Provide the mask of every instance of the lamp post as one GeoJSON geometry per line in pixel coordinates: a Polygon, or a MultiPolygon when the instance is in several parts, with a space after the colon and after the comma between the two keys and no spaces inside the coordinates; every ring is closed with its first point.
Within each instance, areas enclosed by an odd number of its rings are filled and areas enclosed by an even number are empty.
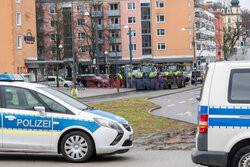
{"type": "Polygon", "coordinates": [[[193,33],[193,37],[192,41],[193,51],[194,56],[193,60],[194,66],[194,74],[195,82],[195,86],[197,86],[197,78],[196,71],[197,67],[196,64],[197,66],[196,62],[197,64],[196,53],[195,47],[196,49],[195,34],[195,22],[192,27],[183,28],[180,30],[185,31],[186,29],[190,29],[188,30],[192,29],[193,33]]]}
{"type": "Polygon", "coordinates": [[[106,51],[104,52],[105,56],[105,64],[106,76],[108,73],[108,67],[109,69],[107,58],[108,60],[108,51],[106,51]],[[106,68],[106,66],[107,66],[107,67],[106,68]]]}
{"type": "MultiPolygon", "coordinates": [[[[56,79],[57,87],[59,87],[59,64],[57,61],[56,67],[56,79]]],[[[56,60],[58,60],[56,61],[60,60],[61,50],[63,47],[62,43],[61,45],[60,43],[57,50],[57,55],[56,60]]]]}
{"type": "Polygon", "coordinates": [[[73,89],[76,89],[76,57],[75,53],[74,38],[74,23],[73,8],[73,2],[71,2],[72,7],[71,8],[71,24],[72,24],[71,26],[72,30],[71,28],[72,34],[72,52],[73,56],[72,54],[73,58],[73,89]]]}
{"type": "MultiPolygon", "coordinates": [[[[95,18],[97,17],[94,17],[94,31],[95,29],[94,35],[95,47],[95,51],[96,65],[96,74],[98,77],[99,73],[99,62],[98,57],[99,59],[99,54],[98,39],[98,34],[97,23],[98,25],[97,21],[99,21],[95,18]]],[[[89,12],[85,12],[85,16],[90,16],[90,13],[89,12]]]]}
{"type": "Polygon", "coordinates": [[[129,37],[129,45],[130,59],[130,68],[132,72],[132,31],[130,26],[129,28],[127,25],[123,27],[127,29],[128,27],[128,31],[127,34],[129,37]]]}

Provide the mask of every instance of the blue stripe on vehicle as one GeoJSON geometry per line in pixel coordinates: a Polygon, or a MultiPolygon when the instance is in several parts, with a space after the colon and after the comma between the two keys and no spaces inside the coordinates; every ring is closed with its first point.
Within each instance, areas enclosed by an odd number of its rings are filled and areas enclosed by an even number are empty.
{"type": "Polygon", "coordinates": [[[250,127],[250,119],[248,118],[209,118],[209,126],[211,127],[215,126],[232,127],[250,127]]]}
{"type": "Polygon", "coordinates": [[[200,106],[199,111],[200,109],[199,113],[202,114],[207,114],[208,112],[208,106],[200,106]]]}
{"type": "Polygon", "coordinates": [[[96,131],[100,126],[99,124],[98,124],[94,121],[89,121],[68,119],[54,118],[53,119],[54,122],[59,122],[59,124],[54,124],[53,126],[53,130],[57,131],[61,131],[66,128],[72,126],[80,126],[85,128],[92,132],[92,133],[96,131]]]}
{"type": "Polygon", "coordinates": [[[234,108],[209,108],[209,114],[212,115],[250,115],[250,109],[234,108]]]}

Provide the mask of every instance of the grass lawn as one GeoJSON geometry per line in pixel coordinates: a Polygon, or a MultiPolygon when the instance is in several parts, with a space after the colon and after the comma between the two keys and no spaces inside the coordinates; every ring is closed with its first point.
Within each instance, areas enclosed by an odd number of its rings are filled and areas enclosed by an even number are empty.
{"type": "Polygon", "coordinates": [[[121,116],[128,120],[129,123],[132,127],[134,131],[135,135],[135,137],[139,137],[144,136],[151,133],[158,132],[167,131],[171,133],[172,132],[176,132],[184,130],[189,128],[194,125],[187,123],[166,118],[152,115],[153,114],[148,113],[149,110],[158,106],[150,102],[145,98],[129,98],[127,99],[117,100],[105,102],[91,103],[89,105],[93,106],[93,107],[107,111],[121,116]]]}

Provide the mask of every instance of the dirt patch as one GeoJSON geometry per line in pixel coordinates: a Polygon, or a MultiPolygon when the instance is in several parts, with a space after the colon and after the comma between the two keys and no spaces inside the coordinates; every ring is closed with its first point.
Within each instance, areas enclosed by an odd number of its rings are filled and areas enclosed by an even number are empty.
{"type": "Polygon", "coordinates": [[[195,146],[195,140],[196,130],[197,130],[196,126],[192,126],[192,127],[186,129],[178,132],[169,132],[168,130],[160,132],[161,133],[152,133],[144,137],[139,137],[134,140],[134,148],[136,149],[155,150],[190,150],[194,148],[195,146]]]}

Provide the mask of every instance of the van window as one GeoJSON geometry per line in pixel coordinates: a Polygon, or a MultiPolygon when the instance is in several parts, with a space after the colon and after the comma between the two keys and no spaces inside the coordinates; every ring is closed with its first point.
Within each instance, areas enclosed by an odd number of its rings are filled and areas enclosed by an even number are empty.
{"type": "Polygon", "coordinates": [[[228,95],[228,101],[231,103],[250,103],[250,69],[235,69],[231,70],[229,86],[228,95]]]}
{"type": "Polygon", "coordinates": [[[48,78],[48,81],[55,81],[55,78],[48,78]]]}
{"type": "Polygon", "coordinates": [[[207,75],[209,68],[210,67],[207,67],[204,78],[204,83],[203,81],[202,86],[200,94],[200,102],[201,100],[203,95],[204,85],[206,81],[207,75]]]}

